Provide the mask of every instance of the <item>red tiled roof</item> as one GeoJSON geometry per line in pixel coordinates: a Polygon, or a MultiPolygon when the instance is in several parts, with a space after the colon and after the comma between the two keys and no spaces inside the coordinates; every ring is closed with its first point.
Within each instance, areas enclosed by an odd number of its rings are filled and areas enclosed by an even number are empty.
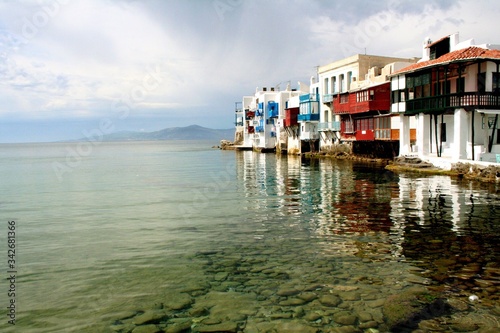
{"type": "Polygon", "coordinates": [[[486,49],[474,46],[471,46],[464,49],[457,50],[446,54],[436,59],[421,62],[410,65],[398,71],[393,73],[392,75],[405,73],[415,71],[419,69],[441,65],[456,62],[461,62],[469,60],[482,59],[493,59],[500,60],[500,50],[494,50],[486,49]]]}

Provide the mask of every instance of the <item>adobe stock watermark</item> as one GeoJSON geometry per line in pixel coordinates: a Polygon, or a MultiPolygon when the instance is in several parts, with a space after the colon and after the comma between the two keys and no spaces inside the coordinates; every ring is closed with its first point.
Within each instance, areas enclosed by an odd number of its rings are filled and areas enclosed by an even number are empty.
{"type": "Polygon", "coordinates": [[[212,3],[214,9],[220,21],[224,21],[226,13],[228,12],[232,12],[235,8],[242,5],[243,4],[243,0],[214,0],[212,3]]]}
{"type": "Polygon", "coordinates": [[[389,28],[391,24],[395,21],[395,15],[399,12],[399,8],[401,4],[401,0],[390,0],[387,4],[386,8],[378,13],[362,24],[355,27],[353,33],[353,37],[351,42],[344,42],[340,43],[340,49],[345,58],[346,57],[359,53],[359,51],[367,48],[375,37],[380,36],[385,29],[389,28]]]}
{"type": "Polygon", "coordinates": [[[186,224],[192,223],[191,222],[196,213],[199,213],[208,208],[209,204],[219,197],[219,195],[231,185],[233,180],[236,175],[236,162],[233,161],[226,164],[225,167],[217,172],[213,172],[209,173],[209,178],[212,181],[200,188],[192,189],[189,196],[191,199],[189,202],[178,205],[178,212],[183,218],[186,224]]]}
{"type": "Polygon", "coordinates": [[[23,24],[21,30],[21,34],[25,40],[30,40],[34,38],[39,33],[41,29],[45,28],[53,18],[59,14],[61,10],[61,6],[69,3],[69,0],[55,0],[51,1],[39,1],[41,7],[29,17],[23,17],[23,24]]]}
{"type": "Polygon", "coordinates": [[[361,26],[356,26],[354,29],[354,34],[353,38],[351,42],[342,42],[340,45],[340,49],[345,58],[346,57],[359,53],[359,50],[368,47],[372,39],[380,35],[385,28],[389,27],[393,19],[393,15],[391,11],[384,11],[379,13],[366,22],[361,26]]]}
{"type": "Polygon", "coordinates": [[[56,161],[52,162],[52,168],[59,182],[63,181],[64,175],[79,167],[84,159],[92,154],[94,148],[102,144],[105,135],[110,134],[115,131],[115,124],[116,120],[123,120],[129,117],[130,113],[137,105],[145,100],[147,96],[159,87],[164,80],[165,74],[158,64],[148,70],[142,80],[131,88],[128,94],[125,94],[114,103],[117,119],[106,118],[102,118],[99,122],[98,126],[89,130],[83,130],[82,133],[84,140],[77,142],[75,146],[67,146],[65,158],[64,162],[56,161]]]}
{"type": "Polygon", "coordinates": [[[32,14],[23,17],[21,23],[19,31],[17,33],[12,31],[5,30],[0,33],[0,47],[1,49],[0,60],[8,66],[9,58],[9,54],[18,51],[20,47],[26,45],[38,35],[40,31],[49,25],[49,24],[61,11],[62,6],[70,2],[66,0],[55,0],[51,1],[39,1],[40,5],[32,14]]]}

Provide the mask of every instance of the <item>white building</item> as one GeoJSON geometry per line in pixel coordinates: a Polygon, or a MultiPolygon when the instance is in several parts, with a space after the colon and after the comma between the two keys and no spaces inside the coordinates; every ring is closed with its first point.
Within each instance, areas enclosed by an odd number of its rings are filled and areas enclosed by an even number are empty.
{"type": "Polygon", "coordinates": [[[491,44],[475,45],[473,39],[460,43],[457,33],[432,42],[426,37],[423,47],[423,57],[418,63],[404,68],[391,76],[392,103],[391,111],[400,116],[401,129],[400,142],[400,155],[411,154],[414,150],[420,158],[436,157],[454,160],[476,160],[500,163],[500,145],[498,116],[500,112],[500,46],[491,44]],[[410,116],[416,117],[416,147],[412,148],[410,144],[410,116]]]}
{"type": "Polygon", "coordinates": [[[289,84],[284,91],[279,91],[279,87],[273,87],[269,88],[265,87],[256,89],[254,96],[244,96],[242,102],[242,112],[244,115],[244,122],[239,130],[237,121],[237,130],[242,131],[243,135],[242,143],[237,147],[241,149],[253,149],[259,151],[271,151],[277,148],[281,150],[286,150],[286,142],[283,142],[286,132],[284,128],[285,111],[288,102],[291,98],[300,94],[296,89],[291,89],[289,84]]]}
{"type": "MultiPolygon", "coordinates": [[[[361,132],[356,130],[356,118],[372,118],[376,115],[380,116],[380,111],[388,113],[390,104],[384,109],[374,109],[373,106],[380,108],[380,103],[359,103],[364,101],[357,101],[354,95],[354,102],[350,102],[350,93],[354,93],[364,90],[368,93],[368,88],[388,81],[387,74],[415,62],[416,59],[401,58],[370,55],[357,54],[320,67],[318,69],[321,99],[318,128],[321,139],[321,149],[326,149],[338,141],[373,140],[369,135],[365,138],[358,136],[361,132]],[[335,105],[342,106],[341,110],[335,110],[335,105]]],[[[375,129],[374,125],[376,121],[371,121],[371,128],[366,128],[373,134],[375,129]]],[[[387,102],[390,98],[390,91],[387,91],[387,102]]],[[[367,101],[372,101],[368,96],[367,101]]]]}
{"type": "Polygon", "coordinates": [[[312,151],[313,152],[319,150],[319,134],[318,130],[319,118],[320,93],[319,83],[315,82],[315,78],[312,76],[309,93],[299,95],[299,112],[297,120],[299,125],[299,138],[301,142],[301,153],[312,151]]]}

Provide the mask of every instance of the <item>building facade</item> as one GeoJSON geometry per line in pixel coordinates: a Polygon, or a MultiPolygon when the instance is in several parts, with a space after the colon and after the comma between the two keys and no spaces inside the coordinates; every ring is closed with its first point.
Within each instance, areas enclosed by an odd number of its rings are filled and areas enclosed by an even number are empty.
{"type": "Polygon", "coordinates": [[[391,133],[391,129],[395,126],[395,122],[390,118],[390,86],[388,75],[397,70],[415,62],[417,59],[411,59],[358,54],[318,68],[321,94],[321,106],[319,128],[321,140],[321,149],[329,149],[334,143],[352,141],[394,140],[396,133],[391,133]]]}
{"type": "Polygon", "coordinates": [[[259,151],[274,151],[275,149],[286,150],[286,132],[284,128],[285,112],[289,100],[295,96],[298,97],[301,93],[295,89],[291,89],[289,84],[284,91],[279,91],[278,87],[266,88],[268,87],[258,88],[253,96],[244,96],[241,103],[236,102],[236,131],[241,133],[235,137],[241,137],[236,147],[239,149],[253,149],[259,151]]]}
{"type": "Polygon", "coordinates": [[[500,146],[498,116],[500,112],[500,46],[491,44],[475,45],[473,39],[460,43],[458,33],[442,38],[435,42],[425,39],[423,47],[423,57],[419,62],[402,69],[391,76],[392,103],[391,112],[399,115],[401,128],[400,143],[400,156],[415,152],[421,157],[442,157],[454,160],[475,160],[491,162],[499,162],[500,146]],[[416,136],[416,143],[413,150],[410,141],[410,117],[415,117],[417,125],[416,136]]]}

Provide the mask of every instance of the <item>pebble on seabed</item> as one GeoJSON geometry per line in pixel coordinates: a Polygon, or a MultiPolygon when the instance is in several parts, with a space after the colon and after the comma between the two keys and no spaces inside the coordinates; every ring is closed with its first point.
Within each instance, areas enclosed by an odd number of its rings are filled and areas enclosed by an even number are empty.
{"type": "Polygon", "coordinates": [[[468,298],[471,303],[477,302],[479,301],[479,297],[475,295],[470,295],[472,296],[468,296],[470,297],[468,298]]]}

